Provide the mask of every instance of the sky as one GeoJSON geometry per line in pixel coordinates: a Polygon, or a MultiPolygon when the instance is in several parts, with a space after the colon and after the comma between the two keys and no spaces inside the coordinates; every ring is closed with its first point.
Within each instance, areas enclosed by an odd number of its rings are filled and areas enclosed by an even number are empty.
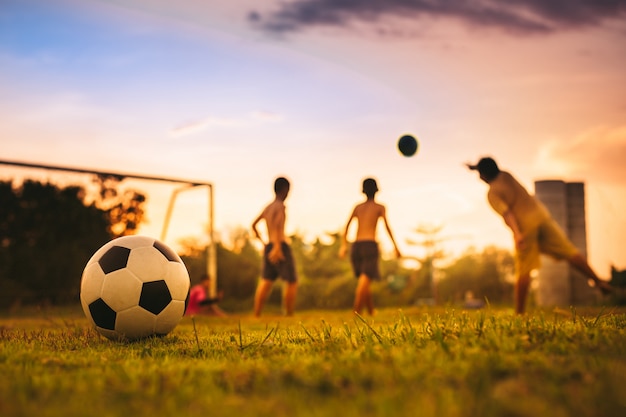
{"type": "MultiPolygon", "coordinates": [[[[487,186],[463,165],[488,154],[532,192],[535,180],[554,179],[585,182],[589,260],[600,275],[608,277],[611,265],[626,268],[626,85],[626,0],[569,0],[465,1],[385,0],[239,0],[0,0],[0,159],[14,161],[205,181],[214,184],[215,233],[226,242],[241,228],[247,228],[273,196],[273,180],[285,175],[293,184],[287,202],[287,231],[312,239],[343,230],[353,206],[362,200],[361,181],[368,176],[378,180],[378,200],[386,205],[389,223],[404,254],[421,256],[424,248],[406,242],[421,239],[417,227],[440,228],[441,247],[452,257],[469,247],[497,246],[512,250],[511,234],[486,203],[487,186]],[[399,154],[396,140],[408,132],[419,139],[419,152],[410,159],[399,154]]],[[[176,247],[182,238],[206,236],[208,201],[207,189],[196,188],[179,192],[165,240],[176,247]]],[[[148,193],[147,218],[140,233],[160,237],[170,196],[176,184],[128,180],[123,185],[148,193]]],[[[64,183],[77,180],[68,174],[0,166],[0,179],[32,177],[64,183]]],[[[381,232],[384,248],[390,244],[381,232]]]]}

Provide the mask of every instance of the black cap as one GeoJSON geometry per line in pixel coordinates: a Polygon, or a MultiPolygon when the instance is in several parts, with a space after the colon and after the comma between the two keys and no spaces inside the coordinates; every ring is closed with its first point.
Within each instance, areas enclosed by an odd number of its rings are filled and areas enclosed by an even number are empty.
{"type": "Polygon", "coordinates": [[[487,178],[494,178],[500,171],[498,166],[494,159],[490,157],[484,157],[479,160],[477,164],[473,165],[468,164],[468,169],[475,170],[479,171],[480,175],[487,178]]]}

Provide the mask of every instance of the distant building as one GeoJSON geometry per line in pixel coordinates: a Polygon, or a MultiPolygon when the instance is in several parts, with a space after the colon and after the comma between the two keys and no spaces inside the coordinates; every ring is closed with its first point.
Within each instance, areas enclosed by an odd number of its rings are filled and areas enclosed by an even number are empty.
{"type": "MultiPolygon", "coordinates": [[[[584,182],[566,182],[559,180],[542,180],[535,182],[535,195],[548,209],[555,220],[565,232],[568,237],[586,258],[587,256],[587,248],[584,182]]],[[[557,261],[547,256],[542,256],[542,266],[539,271],[536,295],[536,301],[539,306],[564,306],[590,304],[597,300],[598,295],[596,291],[588,285],[585,278],[577,271],[570,267],[566,261],[557,261]]]]}

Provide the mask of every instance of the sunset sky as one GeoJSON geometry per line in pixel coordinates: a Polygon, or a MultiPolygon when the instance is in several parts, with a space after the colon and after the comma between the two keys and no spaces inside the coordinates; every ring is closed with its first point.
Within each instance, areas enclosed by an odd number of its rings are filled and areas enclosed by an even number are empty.
{"type": "MultiPolygon", "coordinates": [[[[210,181],[215,185],[215,227],[225,240],[238,227],[248,227],[273,196],[273,178],[282,174],[293,182],[288,201],[288,232],[312,237],[342,230],[354,204],[362,200],[361,179],[371,176],[379,180],[379,201],[387,205],[389,221],[402,250],[408,254],[421,254],[420,249],[406,244],[406,238],[420,239],[411,231],[421,225],[443,226],[444,247],[451,253],[492,244],[512,249],[510,233],[486,203],[486,185],[463,165],[490,154],[532,191],[535,179],[585,181],[589,256],[592,266],[607,277],[611,265],[626,267],[626,1],[561,0],[476,1],[334,0],[0,0],[0,159],[210,181]],[[405,132],[419,137],[419,153],[410,159],[399,155],[395,142],[405,132]]],[[[166,241],[175,244],[181,237],[202,235],[207,223],[207,192],[199,189],[180,194],[166,241]]],[[[172,185],[132,181],[128,185],[149,193],[148,222],[140,232],[159,237],[172,185]]],[[[29,175],[69,182],[69,176],[0,166],[0,179],[29,175]]]]}

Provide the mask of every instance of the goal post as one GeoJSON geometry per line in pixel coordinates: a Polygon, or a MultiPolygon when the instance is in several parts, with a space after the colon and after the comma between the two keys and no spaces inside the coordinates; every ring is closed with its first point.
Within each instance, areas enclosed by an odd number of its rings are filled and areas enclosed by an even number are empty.
{"type": "Polygon", "coordinates": [[[207,246],[207,259],[206,272],[210,279],[209,294],[211,298],[217,298],[217,261],[216,246],[214,240],[214,199],[213,186],[207,183],[203,184],[197,183],[188,183],[172,191],[165,216],[162,230],[160,238],[163,242],[165,240],[176,199],[181,192],[193,189],[202,186],[207,186],[208,192],[208,228],[207,233],[209,237],[209,243],[207,246]]]}
{"type": "Polygon", "coordinates": [[[211,279],[211,286],[209,290],[210,297],[213,298],[217,296],[217,268],[216,249],[214,225],[214,188],[213,184],[209,182],[166,177],[144,175],[124,172],[113,172],[96,170],[83,168],[71,167],[7,160],[0,160],[0,165],[6,165],[24,168],[50,170],[92,175],[115,177],[121,180],[128,178],[140,180],[165,182],[182,184],[180,188],[175,189],[172,193],[165,218],[160,239],[164,240],[166,235],[175,200],[178,194],[183,191],[198,187],[207,187],[208,191],[208,205],[207,210],[208,224],[208,228],[207,232],[209,240],[207,247],[207,260],[206,271],[211,279]]]}

